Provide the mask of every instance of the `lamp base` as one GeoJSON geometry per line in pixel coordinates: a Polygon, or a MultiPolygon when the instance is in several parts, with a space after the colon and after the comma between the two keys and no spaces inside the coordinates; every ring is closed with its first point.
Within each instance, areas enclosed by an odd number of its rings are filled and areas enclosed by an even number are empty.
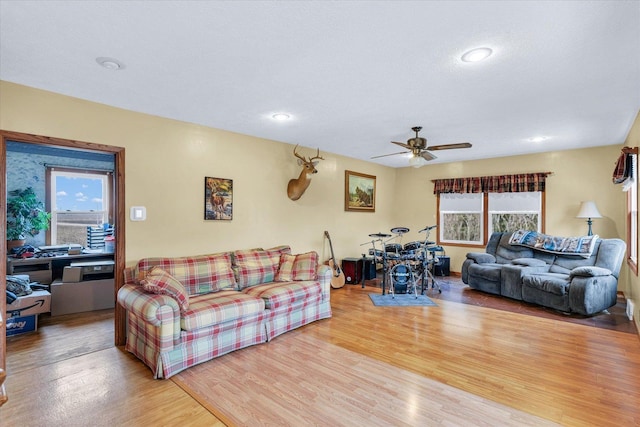
{"type": "Polygon", "coordinates": [[[591,218],[588,218],[587,222],[588,224],[588,236],[592,236],[593,235],[592,230],[592,224],[593,222],[591,218]]]}

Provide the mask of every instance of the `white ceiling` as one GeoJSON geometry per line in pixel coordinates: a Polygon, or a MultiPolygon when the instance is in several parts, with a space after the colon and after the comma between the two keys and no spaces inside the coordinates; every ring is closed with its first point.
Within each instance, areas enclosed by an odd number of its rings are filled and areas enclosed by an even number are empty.
{"type": "MultiPolygon", "coordinates": [[[[122,108],[185,121],[367,160],[373,156],[403,151],[390,140],[404,142],[414,135],[410,128],[421,125],[430,145],[471,141],[472,149],[437,151],[437,163],[623,143],[640,106],[640,2],[634,1],[213,1],[0,1],[0,79],[122,108]],[[459,58],[467,49],[489,46],[495,53],[482,63],[463,63],[459,58]],[[110,71],[97,65],[96,57],[113,57],[125,64],[124,70],[110,71]],[[285,123],[270,119],[275,112],[288,112],[293,118],[285,123]],[[549,139],[536,143],[527,140],[538,135],[549,139]]],[[[408,165],[407,157],[399,155],[372,160],[395,168],[408,165]]]]}

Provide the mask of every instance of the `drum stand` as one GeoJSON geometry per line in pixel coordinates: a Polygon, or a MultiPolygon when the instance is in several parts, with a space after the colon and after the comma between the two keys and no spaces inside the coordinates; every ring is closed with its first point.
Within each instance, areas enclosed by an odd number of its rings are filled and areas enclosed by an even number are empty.
{"type": "Polygon", "coordinates": [[[431,228],[432,230],[435,226],[430,226],[420,231],[426,231],[425,240],[420,250],[423,251],[422,261],[420,267],[421,294],[424,294],[426,288],[427,292],[429,288],[429,277],[431,280],[431,289],[437,289],[439,293],[442,293],[441,287],[436,281],[433,273],[436,265],[439,261],[435,255],[435,251],[429,250],[429,245],[435,244],[435,242],[429,242],[429,236],[431,228]],[[429,255],[431,252],[431,258],[429,255]]]}
{"type": "MultiPolygon", "coordinates": [[[[423,261],[420,268],[421,294],[424,294],[426,288],[427,292],[429,288],[429,279],[431,279],[431,289],[437,289],[440,294],[442,291],[440,285],[435,280],[435,278],[432,272],[436,263],[438,262],[432,251],[432,257],[428,260],[428,254],[426,253],[423,261]]],[[[425,249],[425,252],[430,252],[430,251],[425,249]]]]}
{"type": "MultiPolygon", "coordinates": [[[[386,253],[384,250],[384,244],[382,239],[378,238],[361,244],[360,246],[371,244],[372,245],[371,254],[373,258],[374,268],[377,267],[378,261],[378,256],[376,252],[376,242],[382,242],[382,262],[383,268],[382,291],[383,296],[385,293],[387,269],[387,262],[386,253]]],[[[365,281],[366,259],[366,255],[364,252],[362,255],[362,275],[361,284],[362,288],[365,288],[365,281]]],[[[389,236],[381,233],[376,234],[371,234],[370,237],[389,236]]]]}

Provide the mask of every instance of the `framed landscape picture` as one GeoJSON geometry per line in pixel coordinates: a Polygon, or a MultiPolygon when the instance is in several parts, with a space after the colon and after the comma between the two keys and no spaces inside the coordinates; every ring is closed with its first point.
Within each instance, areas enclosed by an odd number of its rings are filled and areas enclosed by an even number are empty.
{"type": "Polygon", "coordinates": [[[204,189],[205,199],[204,220],[231,220],[233,215],[233,180],[221,178],[205,177],[205,182],[204,189]]]}
{"type": "Polygon", "coordinates": [[[345,170],[345,211],[352,211],[375,212],[376,176],[359,173],[353,171],[345,170]]]}

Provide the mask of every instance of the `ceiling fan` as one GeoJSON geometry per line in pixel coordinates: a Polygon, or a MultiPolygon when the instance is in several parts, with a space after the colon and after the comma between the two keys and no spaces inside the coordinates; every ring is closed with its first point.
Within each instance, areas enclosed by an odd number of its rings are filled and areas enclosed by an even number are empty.
{"type": "MultiPolygon", "coordinates": [[[[425,162],[438,158],[429,151],[465,148],[472,148],[472,144],[467,142],[461,143],[427,146],[427,139],[418,136],[419,132],[423,129],[419,126],[412,128],[416,135],[408,140],[406,144],[394,141],[391,141],[392,143],[403,147],[411,151],[413,155],[410,159],[409,162],[411,166],[418,167],[422,166],[427,163],[425,162]]],[[[405,152],[398,152],[389,154],[371,157],[371,159],[407,153],[405,152]]]]}

